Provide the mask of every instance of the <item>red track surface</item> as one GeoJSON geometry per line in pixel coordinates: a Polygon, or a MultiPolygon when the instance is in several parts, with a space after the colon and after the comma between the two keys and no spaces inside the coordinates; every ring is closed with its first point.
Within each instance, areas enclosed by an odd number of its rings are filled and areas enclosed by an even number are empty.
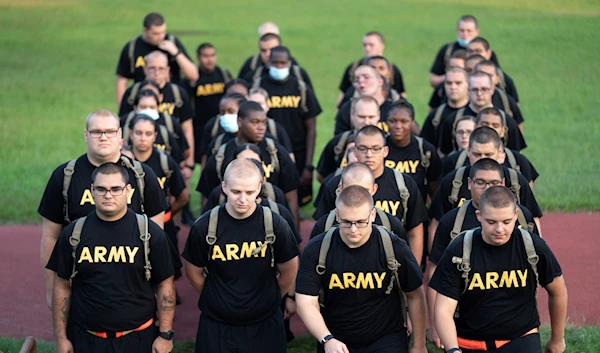
{"type": "MultiPolygon", "coordinates": [[[[41,233],[41,226],[0,226],[0,299],[0,336],[31,336],[52,341],[52,325],[50,312],[46,305],[42,272],[39,262],[39,249],[41,233]]],[[[561,264],[569,291],[568,321],[578,325],[600,325],[600,306],[597,301],[600,285],[593,274],[597,267],[597,259],[600,254],[600,241],[596,240],[594,235],[600,228],[600,214],[581,213],[577,214],[547,214],[543,219],[543,232],[545,238],[561,264]]],[[[197,307],[197,294],[183,277],[176,283],[183,302],[177,309],[175,320],[175,329],[178,339],[195,339],[199,311],[197,307]]],[[[549,323],[546,291],[540,290],[539,305],[542,322],[549,323]]],[[[303,334],[306,330],[296,315],[291,323],[294,333],[303,334]]],[[[302,233],[306,240],[310,233],[312,222],[305,221],[302,225],[302,233]]],[[[180,242],[183,246],[188,229],[180,231],[180,242]]]]}

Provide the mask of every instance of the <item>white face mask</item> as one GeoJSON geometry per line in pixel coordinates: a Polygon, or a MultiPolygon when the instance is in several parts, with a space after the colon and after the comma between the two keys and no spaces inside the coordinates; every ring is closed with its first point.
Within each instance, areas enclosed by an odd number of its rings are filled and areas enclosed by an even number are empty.
{"type": "Polygon", "coordinates": [[[141,111],[136,112],[138,113],[136,114],[141,114],[149,116],[151,118],[156,121],[157,120],[160,118],[159,113],[157,110],[149,109],[145,109],[141,111]]]}
{"type": "Polygon", "coordinates": [[[237,133],[239,129],[238,122],[237,123],[238,116],[235,114],[225,114],[220,116],[220,121],[219,121],[221,126],[226,132],[231,133],[237,133]]]}
{"type": "Polygon", "coordinates": [[[290,71],[289,67],[282,68],[278,68],[271,66],[269,69],[269,74],[272,78],[276,80],[281,81],[286,80],[289,75],[290,71]]]}

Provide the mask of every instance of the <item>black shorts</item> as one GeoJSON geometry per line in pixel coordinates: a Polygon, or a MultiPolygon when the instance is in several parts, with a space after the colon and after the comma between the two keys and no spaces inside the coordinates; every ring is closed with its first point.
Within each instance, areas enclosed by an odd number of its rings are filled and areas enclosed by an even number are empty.
{"type": "MultiPolygon", "coordinates": [[[[408,353],[408,339],[406,329],[401,329],[403,330],[396,331],[386,335],[366,346],[354,346],[346,345],[350,353],[408,353]]],[[[324,346],[319,343],[317,351],[319,353],[324,353],[324,346]]]]}
{"type": "Polygon", "coordinates": [[[147,353],[151,353],[153,343],[158,335],[158,328],[153,324],[141,331],[135,331],[119,338],[101,338],[91,334],[81,327],[71,323],[67,328],[67,336],[73,346],[75,352],[114,353],[134,352],[147,353]]]}
{"type": "Polygon", "coordinates": [[[525,352],[530,353],[542,353],[541,345],[541,341],[539,333],[535,333],[529,335],[518,338],[512,341],[498,349],[485,351],[476,350],[462,349],[463,353],[480,353],[484,352],[489,353],[521,353],[525,352]]]}
{"type": "Polygon", "coordinates": [[[216,352],[225,353],[286,353],[286,333],[283,324],[283,315],[280,310],[276,310],[272,316],[265,320],[256,324],[244,326],[234,326],[221,323],[209,318],[205,315],[200,315],[199,325],[196,340],[195,353],[212,353],[216,352]]]}

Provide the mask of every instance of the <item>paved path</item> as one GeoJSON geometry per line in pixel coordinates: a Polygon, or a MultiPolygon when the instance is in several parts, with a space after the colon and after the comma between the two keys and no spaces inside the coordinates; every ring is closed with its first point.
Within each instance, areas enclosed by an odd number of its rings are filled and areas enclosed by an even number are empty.
{"type": "MultiPolygon", "coordinates": [[[[31,336],[52,341],[52,327],[50,310],[46,306],[42,273],[39,263],[39,249],[41,233],[41,225],[27,225],[23,226],[0,226],[0,318],[0,336],[31,336]]],[[[569,322],[579,325],[600,325],[600,306],[597,299],[600,292],[600,283],[593,274],[600,269],[596,267],[600,253],[600,241],[595,238],[600,227],[600,213],[579,213],[575,214],[548,214],[543,217],[543,230],[545,238],[561,263],[569,291],[569,322]]],[[[176,283],[183,302],[177,309],[175,324],[178,339],[194,339],[199,313],[197,306],[197,294],[183,277],[176,283]]],[[[539,305],[542,322],[549,323],[546,291],[540,290],[539,305]]],[[[292,323],[293,332],[303,334],[306,330],[296,315],[292,323]]],[[[310,233],[313,222],[305,221],[302,225],[301,232],[306,239],[310,233]]],[[[188,232],[187,228],[180,232],[180,243],[183,245],[188,232]]]]}

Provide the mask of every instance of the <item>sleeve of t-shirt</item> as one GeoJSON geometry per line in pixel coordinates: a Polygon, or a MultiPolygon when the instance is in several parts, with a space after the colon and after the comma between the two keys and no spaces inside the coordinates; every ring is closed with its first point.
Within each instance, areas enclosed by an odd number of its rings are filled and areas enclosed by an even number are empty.
{"type": "Polygon", "coordinates": [[[313,215],[313,219],[317,220],[325,215],[327,215],[331,210],[335,208],[335,197],[336,199],[335,191],[337,188],[337,184],[330,181],[326,186],[313,215]]]}
{"type": "Polygon", "coordinates": [[[533,224],[533,229],[532,233],[538,234],[539,236],[539,231],[531,213],[525,206],[521,205],[519,205],[520,207],[520,212],[522,212],[524,217],[527,222],[533,224]]]}
{"type": "Polygon", "coordinates": [[[63,207],[64,205],[64,199],[62,195],[63,186],[64,170],[66,164],[63,164],[53,171],[48,181],[37,212],[43,217],[57,224],[65,224],[63,207]]]}
{"type": "Polygon", "coordinates": [[[521,151],[527,147],[524,137],[519,128],[517,123],[511,116],[507,114],[507,123],[509,130],[508,134],[509,140],[507,146],[509,148],[512,150],[521,151]]]}
{"type": "Polygon", "coordinates": [[[153,222],[149,220],[149,233],[152,235],[150,239],[150,261],[152,268],[151,270],[153,283],[159,283],[174,275],[176,268],[181,268],[182,264],[177,250],[174,246],[171,241],[169,241],[165,232],[153,222]]]}
{"type": "Polygon", "coordinates": [[[193,265],[200,268],[205,267],[208,263],[208,245],[206,242],[206,235],[208,228],[208,218],[211,213],[205,213],[191,228],[182,253],[182,257],[187,261],[193,265]]]}
{"type": "Polygon", "coordinates": [[[339,163],[336,163],[335,158],[334,146],[339,142],[339,138],[335,138],[330,140],[324,148],[320,156],[319,161],[317,165],[317,171],[320,175],[324,177],[328,175],[336,170],[339,163]]]}
{"type": "Polygon", "coordinates": [[[185,182],[180,170],[179,166],[173,158],[169,157],[169,167],[172,172],[169,182],[169,191],[173,196],[177,197],[185,190],[186,186],[185,182]]]}
{"type": "Polygon", "coordinates": [[[131,66],[129,56],[128,51],[129,53],[129,46],[130,42],[127,42],[123,48],[121,52],[118,64],[116,71],[116,74],[123,77],[131,79],[134,78],[134,73],[130,72],[131,66]]]}
{"type": "Polygon", "coordinates": [[[445,70],[444,55],[448,44],[442,46],[438,52],[430,70],[430,74],[431,73],[438,75],[443,75],[445,74],[445,70]]]}
{"type": "Polygon", "coordinates": [[[351,103],[347,102],[342,104],[336,115],[335,122],[334,136],[339,134],[345,131],[351,130],[350,113],[350,104],[351,103]]]}
{"type": "Polygon", "coordinates": [[[495,52],[493,50],[492,53],[490,60],[493,61],[500,69],[500,66],[499,61],[495,52]]]}
{"type": "Polygon", "coordinates": [[[213,189],[220,183],[217,173],[216,168],[216,162],[214,154],[208,159],[204,168],[202,171],[200,179],[196,189],[198,191],[205,197],[208,197],[213,189]]]}
{"type": "Polygon", "coordinates": [[[445,156],[442,160],[442,164],[441,177],[442,177],[455,170],[455,166],[457,161],[456,156],[452,153],[450,154],[445,156]]]}
{"type": "Polygon", "coordinates": [[[392,230],[391,231],[401,239],[408,241],[408,235],[402,223],[398,218],[391,215],[392,214],[387,214],[391,225],[392,230]]]}
{"type": "MultiPolygon", "coordinates": [[[[142,163],[143,169],[145,174],[144,179],[145,184],[144,187],[144,213],[148,215],[148,217],[152,217],[164,211],[168,208],[167,202],[163,191],[160,186],[156,175],[150,167],[142,163]]],[[[130,181],[131,185],[136,185],[136,181],[130,181]]]]}
{"type": "Polygon", "coordinates": [[[419,136],[423,138],[430,143],[435,146],[436,145],[435,136],[435,129],[432,122],[434,114],[435,114],[435,110],[432,110],[427,116],[424,122],[419,136]]]}
{"type": "Polygon", "coordinates": [[[441,177],[442,169],[442,165],[441,160],[435,149],[432,145],[427,144],[427,147],[424,146],[424,150],[430,152],[431,157],[430,158],[430,165],[428,169],[427,168],[427,173],[426,178],[428,182],[437,182],[441,177]]]}
{"type": "Polygon", "coordinates": [[[414,228],[420,224],[428,220],[427,211],[420,192],[418,187],[416,183],[410,176],[403,175],[406,185],[410,195],[408,202],[408,207],[406,218],[407,225],[405,229],[410,230],[414,228]]]}
{"type": "Polygon", "coordinates": [[[280,145],[276,147],[278,150],[277,155],[279,159],[280,169],[279,175],[278,182],[277,186],[285,193],[286,193],[299,188],[301,184],[297,169],[294,163],[289,156],[289,152],[280,145]]]}
{"type": "Polygon", "coordinates": [[[539,174],[535,168],[528,159],[518,152],[513,152],[513,153],[515,157],[516,161],[520,168],[520,173],[522,173],[528,181],[534,181],[538,178],[539,174]]]}
{"type": "Polygon", "coordinates": [[[405,88],[402,75],[400,71],[396,65],[393,65],[394,77],[394,87],[399,94],[405,93],[405,88]]]}
{"type": "Polygon", "coordinates": [[[129,105],[128,99],[131,93],[132,87],[129,87],[124,93],[122,97],[118,115],[122,117],[126,115],[132,111],[133,107],[130,103],[129,105]]]}
{"type": "Polygon", "coordinates": [[[539,278],[539,282],[542,287],[545,287],[553,281],[557,277],[562,276],[562,270],[555,256],[544,240],[536,234],[532,234],[537,255],[539,256],[539,260],[537,267],[539,278]]]}
{"type": "Polygon", "coordinates": [[[189,145],[185,134],[184,134],[180,124],[177,121],[173,120],[173,126],[175,133],[179,136],[178,143],[181,150],[185,152],[185,151],[189,149],[189,145]]]}
{"type": "Polygon", "coordinates": [[[400,284],[403,292],[412,292],[421,286],[423,282],[423,273],[418,264],[406,241],[393,236],[393,245],[396,258],[400,264],[398,271],[400,284]]]}
{"type": "Polygon", "coordinates": [[[273,189],[275,194],[275,201],[283,205],[287,208],[289,209],[290,208],[287,200],[283,191],[283,190],[276,185],[273,185],[273,189]]]}
{"type": "Polygon", "coordinates": [[[306,106],[308,110],[307,112],[303,114],[303,119],[309,119],[318,116],[322,111],[321,107],[315,95],[310,87],[306,87],[306,106]]]}
{"type": "Polygon", "coordinates": [[[437,265],[439,262],[445,250],[450,243],[450,235],[451,229],[447,226],[448,218],[443,216],[436,229],[431,252],[429,256],[429,260],[433,263],[437,265]]]}
{"type": "Polygon", "coordinates": [[[300,244],[303,240],[297,227],[295,223],[295,220],[288,208],[281,204],[277,205],[279,206],[280,215],[287,223],[298,245],[299,244],[300,244]]]}
{"type": "Polygon", "coordinates": [[[521,174],[519,174],[519,183],[521,187],[520,196],[520,203],[522,204],[530,210],[534,217],[542,217],[543,215],[541,208],[539,206],[526,178],[521,174]]]}
{"type": "Polygon", "coordinates": [[[288,133],[287,132],[280,124],[276,123],[276,129],[278,136],[278,142],[285,147],[288,151],[292,151],[293,150],[293,146],[290,138],[288,133]]]}
{"type": "Polygon", "coordinates": [[[327,215],[325,215],[317,220],[314,225],[311,231],[311,233],[309,239],[312,239],[320,234],[324,232],[325,222],[326,224],[327,215]]]}
{"type": "Polygon", "coordinates": [[[276,236],[276,240],[274,245],[275,261],[278,264],[284,263],[299,255],[298,242],[287,221],[280,215],[273,213],[273,225],[276,236]]]}
{"type": "Polygon", "coordinates": [[[464,285],[464,281],[461,273],[452,261],[453,256],[462,256],[462,239],[457,239],[445,250],[429,283],[429,287],[441,294],[458,301],[462,292],[464,285]]]}
{"type": "Polygon", "coordinates": [[[296,292],[302,294],[312,296],[318,296],[321,286],[322,277],[316,271],[316,266],[318,262],[318,254],[322,240],[322,237],[318,237],[311,240],[304,249],[301,256],[299,269],[296,281],[296,292]]]}
{"type": "Polygon", "coordinates": [[[63,230],[56,243],[46,266],[46,268],[55,272],[56,272],[59,277],[65,279],[69,279],[72,274],[73,267],[72,248],[68,241],[74,227],[74,222],[63,230]]]}
{"type": "Polygon", "coordinates": [[[182,123],[194,117],[194,111],[188,94],[185,89],[181,88],[180,90],[183,103],[183,104],[179,111],[179,115],[180,123],[182,123]]]}
{"type": "Polygon", "coordinates": [[[340,92],[346,92],[346,90],[353,84],[350,80],[350,74],[349,72],[353,64],[354,63],[350,63],[346,68],[344,71],[339,87],[340,92]]]}

